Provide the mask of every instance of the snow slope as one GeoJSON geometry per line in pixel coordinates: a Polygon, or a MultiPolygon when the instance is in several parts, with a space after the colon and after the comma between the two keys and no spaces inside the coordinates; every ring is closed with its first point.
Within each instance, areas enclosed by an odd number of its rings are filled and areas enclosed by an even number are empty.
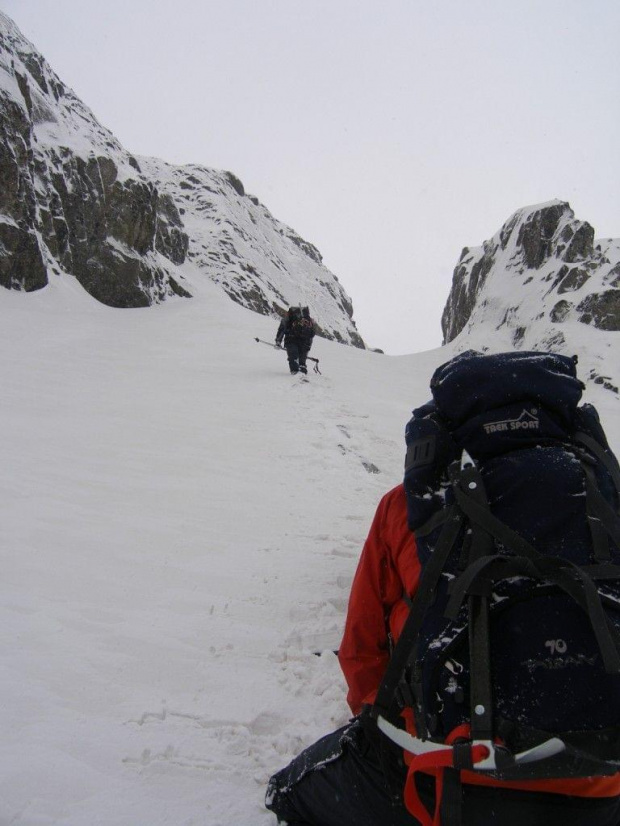
{"type": "MultiPolygon", "coordinates": [[[[266,779],[304,746],[348,718],[342,678],[333,651],[342,631],[349,586],[378,498],[401,479],[404,426],[412,408],[427,399],[431,371],[452,355],[451,346],[413,356],[388,357],[320,340],[312,351],[324,372],[304,385],[288,374],[284,355],[253,340],[254,335],[272,341],[276,324],[229,301],[220,289],[196,277],[193,302],[173,302],[148,309],[118,310],[97,303],[69,276],[59,276],[44,291],[28,294],[0,290],[0,427],[2,521],[0,599],[0,681],[2,686],[0,758],[0,823],[31,826],[273,826],[275,819],[262,808],[266,779]]],[[[616,449],[620,448],[617,397],[592,383],[587,397],[599,405],[616,449]]]]}

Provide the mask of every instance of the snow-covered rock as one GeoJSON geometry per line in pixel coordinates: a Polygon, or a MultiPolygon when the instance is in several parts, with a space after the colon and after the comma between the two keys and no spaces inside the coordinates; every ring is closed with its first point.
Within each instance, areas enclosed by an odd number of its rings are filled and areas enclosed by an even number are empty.
{"type": "Polygon", "coordinates": [[[456,341],[457,350],[474,347],[486,351],[489,341],[494,341],[494,349],[551,350],[568,354],[579,353],[582,366],[580,374],[617,394],[620,381],[620,239],[595,239],[595,232],[591,225],[576,218],[568,203],[556,200],[518,210],[493,237],[476,248],[465,247],[454,272],[452,288],[442,318],[444,342],[456,341]]]}
{"type": "Polygon", "coordinates": [[[323,336],[360,347],[365,347],[352,319],[352,303],[335,276],[323,264],[318,250],[272,216],[255,196],[247,195],[235,174],[197,166],[175,167],[158,160],[133,157],[63,82],[7,16],[0,12],[0,128],[2,139],[0,169],[0,286],[29,291],[45,287],[60,272],[72,274],[95,299],[112,307],[146,307],[173,297],[191,297],[196,276],[214,281],[235,301],[262,314],[279,316],[289,304],[309,304],[323,336]]]}
{"type": "Polygon", "coordinates": [[[264,315],[281,314],[289,304],[309,305],[322,334],[328,338],[362,347],[363,343],[351,320],[353,312],[352,302],[334,275],[323,265],[321,254],[313,245],[299,237],[292,229],[273,217],[269,211],[255,196],[247,194],[241,181],[230,172],[210,169],[196,165],[177,167],[158,159],[139,157],[140,167],[149,179],[179,210],[189,241],[187,260],[210,278],[238,303],[264,315]]]}

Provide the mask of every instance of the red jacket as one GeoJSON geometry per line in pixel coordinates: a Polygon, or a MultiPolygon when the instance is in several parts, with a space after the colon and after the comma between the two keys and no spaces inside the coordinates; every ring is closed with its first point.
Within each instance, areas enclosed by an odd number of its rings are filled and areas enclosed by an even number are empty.
{"type": "MultiPolygon", "coordinates": [[[[420,572],[415,539],[407,524],[406,496],[403,485],[399,485],[384,496],[379,505],[361,555],[352,586],[343,640],[339,650],[339,659],[348,687],[348,702],[354,714],[359,714],[363,705],[373,702],[389,658],[390,636],[396,642],[409,612],[403,597],[405,591],[412,597],[417,588],[420,572]]],[[[463,782],[587,797],[608,797],[620,794],[620,773],[609,777],[530,781],[521,783],[496,781],[476,773],[463,772],[463,782]]]]}

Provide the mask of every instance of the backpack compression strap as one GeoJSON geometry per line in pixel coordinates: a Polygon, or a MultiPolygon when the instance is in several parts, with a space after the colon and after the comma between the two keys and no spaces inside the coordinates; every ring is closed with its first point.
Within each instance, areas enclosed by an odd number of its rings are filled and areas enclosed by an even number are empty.
{"type": "MultiPolygon", "coordinates": [[[[426,610],[432,599],[435,588],[447,559],[454,545],[464,523],[464,515],[453,505],[448,511],[439,539],[429,562],[424,569],[412,606],[390,660],[371,712],[372,718],[376,720],[379,714],[391,716],[395,710],[395,697],[399,695],[399,689],[409,695],[408,688],[401,680],[415,649],[420,628],[426,610]]],[[[406,696],[402,705],[415,706],[414,697],[406,696]]]]}
{"type": "MultiPolygon", "coordinates": [[[[456,505],[448,509],[438,541],[431,559],[424,569],[414,600],[389,662],[374,703],[365,719],[370,727],[371,736],[379,728],[378,721],[383,720],[394,730],[407,734],[396,725],[403,722],[399,712],[405,707],[413,708],[417,703],[405,678],[409,662],[414,656],[418,635],[425,612],[433,597],[433,593],[446,561],[463,527],[464,517],[456,505]]],[[[394,756],[390,743],[399,742],[389,735],[379,738],[378,745],[381,766],[391,798],[395,803],[403,800],[403,788],[395,783],[391,763],[394,756]]],[[[421,714],[418,729],[422,735],[428,736],[421,714]]]]}

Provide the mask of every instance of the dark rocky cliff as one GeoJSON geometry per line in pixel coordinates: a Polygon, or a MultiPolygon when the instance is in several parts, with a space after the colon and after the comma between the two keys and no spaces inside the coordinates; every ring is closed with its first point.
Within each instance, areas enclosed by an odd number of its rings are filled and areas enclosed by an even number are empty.
{"type": "Polygon", "coordinates": [[[533,321],[545,317],[556,325],[572,319],[608,331],[620,331],[620,242],[611,239],[595,241],[595,232],[590,224],[576,219],[568,203],[558,201],[517,211],[495,236],[476,249],[465,248],[454,271],[452,287],[442,318],[444,342],[452,341],[474,318],[475,312],[485,301],[486,285],[492,283],[493,290],[502,289],[506,302],[504,323],[513,326],[515,341],[519,339],[520,326],[515,323],[520,303],[534,290],[543,300],[533,321]]]}
{"type": "Polygon", "coordinates": [[[616,239],[595,239],[595,231],[589,223],[577,219],[568,203],[559,200],[518,210],[494,236],[476,248],[465,248],[454,271],[452,288],[441,319],[445,343],[455,340],[464,348],[472,346],[484,350],[489,341],[502,348],[552,350],[568,354],[581,353],[588,364],[588,378],[617,392],[620,380],[620,241],[616,239]]]}
{"type": "Polygon", "coordinates": [[[0,15],[0,46],[3,80],[0,86],[0,135],[2,143],[0,158],[0,244],[0,284],[5,287],[32,290],[44,287],[50,274],[60,269],[73,274],[90,294],[107,305],[118,307],[147,306],[170,295],[189,295],[166,266],[166,262],[182,264],[189,244],[174,204],[141,175],[138,162],[122,149],[112,135],[100,126],[90,112],[62,82],[4,15],[0,15]]]}

